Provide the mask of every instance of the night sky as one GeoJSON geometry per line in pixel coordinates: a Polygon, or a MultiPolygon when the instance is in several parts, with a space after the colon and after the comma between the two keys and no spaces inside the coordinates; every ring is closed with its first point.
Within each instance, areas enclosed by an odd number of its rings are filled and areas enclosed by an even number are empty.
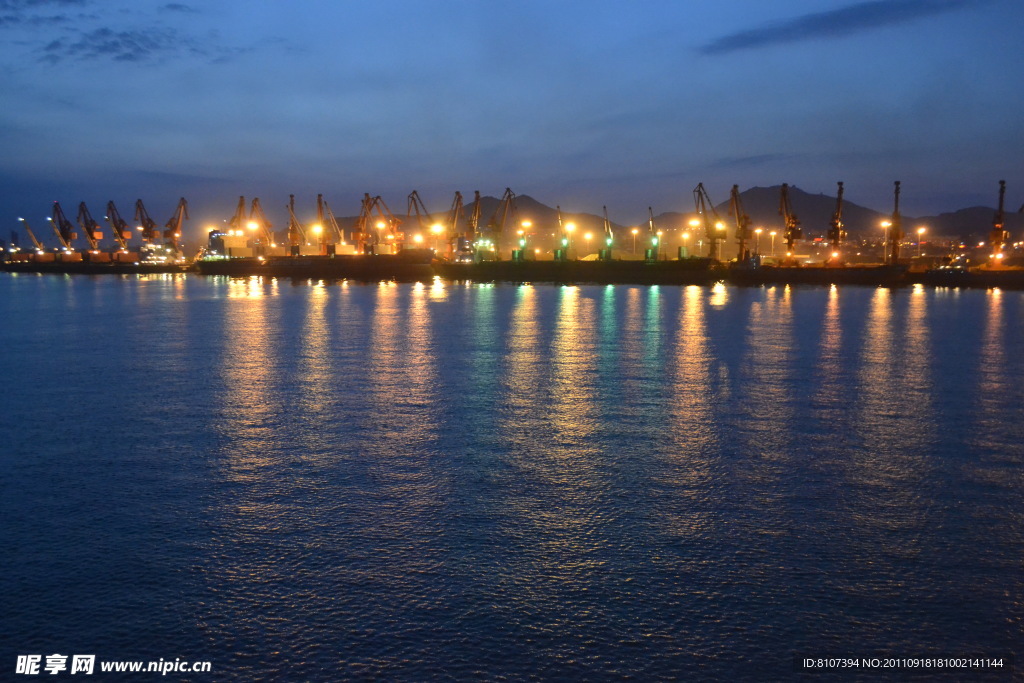
{"type": "Polygon", "coordinates": [[[17,216],[30,216],[41,227],[54,199],[71,214],[84,199],[98,218],[112,198],[126,215],[140,196],[160,223],[167,219],[179,195],[190,199],[190,234],[231,215],[238,195],[258,196],[280,228],[289,193],[296,193],[300,217],[312,215],[316,193],[323,192],[339,215],[356,215],[363,192],[382,195],[396,213],[405,214],[405,195],[417,188],[431,209],[446,210],[455,190],[499,196],[506,187],[569,211],[599,212],[605,203],[614,222],[642,221],[649,204],[658,212],[692,210],[692,187],[703,181],[715,201],[724,201],[734,182],[742,188],[790,183],[810,192],[833,193],[837,179],[845,181],[847,200],[889,211],[893,179],[903,181],[903,212],[913,216],[995,203],[998,179],[1008,181],[1007,204],[1024,203],[1024,3],[1019,0],[831,0],[620,1],[443,1],[142,2],[122,0],[0,0],[0,42],[2,90],[0,236],[17,227],[17,216]]]}

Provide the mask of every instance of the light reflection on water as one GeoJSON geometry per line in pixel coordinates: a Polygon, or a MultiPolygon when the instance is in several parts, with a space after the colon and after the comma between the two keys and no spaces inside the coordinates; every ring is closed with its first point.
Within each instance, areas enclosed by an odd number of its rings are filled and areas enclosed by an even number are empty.
{"type": "MultiPolygon", "coordinates": [[[[19,362],[5,356],[9,425],[31,424],[49,410],[54,385],[74,397],[46,440],[4,428],[15,457],[4,464],[4,543],[19,559],[8,575],[13,630],[58,650],[79,626],[56,617],[66,604],[89,599],[62,567],[58,548],[28,541],[59,536],[76,548],[103,547],[103,557],[146,557],[130,564],[137,583],[160,588],[132,596],[132,615],[162,615],[155,629],[184,653],[214,660],[224,679],[481,678],[788,678],[794,653],[962,653],[1019,648],[1024,585],[1018,570],[1024,539],[1023,425],[1016,417],[1024,398],[1022,294],[852,288],[553,287],[540,285],[370,284],[188,277],[147,281],[0,277],[0,314],[26,324],[0,330],[19,362]],[[106,425],[102,449],[70,446],[91,443],[82,430],[95,376],[118,376],[119,400],[138,414],[157,400],[166,419],[146,421],[145,439],[116,422],[106,425]],[[45,362],[55,347],[75,374],[62,374],[45,362]],[[126,331],[99,321],[134,320],[126,331]],[[56,471],[68,484],[51,493],[56,471]]],[[[117,607],[125,582],[108,580],[99,556],[87,555],[82,570],[99,605],[91,632],[133,652],[153,647],[117,625],[132,616],[117,607]]]]}

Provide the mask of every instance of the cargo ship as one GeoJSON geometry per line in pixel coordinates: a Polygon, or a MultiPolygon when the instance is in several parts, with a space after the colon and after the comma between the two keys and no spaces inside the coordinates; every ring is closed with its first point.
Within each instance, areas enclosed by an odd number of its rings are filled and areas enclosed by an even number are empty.
{"type": "Polygon", "coordinates": [[[764,285],[793,285],[798,284],[835,285],[897,286],[910,283],[907,277],[908,265],[900,264],[830,265],[826,264],[812,265],[762,265],[758,263],[747,263],[740,265],[734,264],[728,271],[727,281],[732,284],[753,286],[764,285]]]}
{"type": "Polygon", "coordinates": [[[473,263],[439,262],[434,266],[437,274],[447,279],[486,282],[543,282],[565,284],[659,284],[670,285],[711,284],[725,278],[725,271],[709,258],[685,258],[668,260],[544,260],[482,261],[473,263]]]}
{"type": "Polygon", "coordinates": [[[200,274],[238,277],[259,276],[288,278],[345,279],[368,281],[392,280],[399,281],[417,281],[433,279],[434,273],[432,266],[433,251],[429,249],[405,249],[389,254],[278,255],[239,257],[205,256],[195,261],[195,268],[200,274]]]}

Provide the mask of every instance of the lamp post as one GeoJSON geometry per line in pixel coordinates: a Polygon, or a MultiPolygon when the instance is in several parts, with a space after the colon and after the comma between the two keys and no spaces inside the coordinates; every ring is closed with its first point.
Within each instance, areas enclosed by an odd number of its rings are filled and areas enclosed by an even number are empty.
{"type": "Polygon", "coordinates": [[[921,242],[923,235],[926,231],[926,227],[919,227],[917,230],[918,237],[919,257],[920,259],[922,256],[922,246],[921,242]]]}
{"type": "Polygon", "coordinates": [[[590,252],[589,250],[590,248],[590,242],[593,237],[592,233],[588,232],[589,233],[585,233],[584,237],[586,244],[586,252],[589,256],[590,252]]]}
{"type": "Polygon", "coordinates": [[[633,245],[632,252],[635,256],[636,252],[636,239],[640,229],[634,227],[631,231],[633,238],[633,245]]]}
{"type": "Polygon", "coordinates": [[[575,223],[570,222],[565,224],[565,230],[567,234],[568,238],[567,247],[567,258],[572,249],[572,233],[575,231],[576,227],[575,223]]]}
{"type": "Polygon", "coordinates": [[[777,232],[775,231],[770,231],[769,234],[771,238],[771,255],[774,259],[775,253],[775,247],[774,245],[777,232]]]}
{"type": "Polygon", "coordinates": [[[756,237],[756,243],[755,254],[760,255],[760,237],[763,231],[763,228],[757,228],[754,230],[756,237]]]}
{"type": "Polygon", "coordinates": [[[690,235],[689,232],[683,232],[682,237],[684,253],[689,257],[689,253],[687,244],[690,235]]]}
{"type": "Polygon", "coordinates": [[[880,226],[883,230],[883,242],[882,246],[883,250],[883,264],[888,263],[888,230],[891,225],[891,221],[881,221],[880,226]]]}
{"type": "Polygon", "coordinates": [[[656,253],[655,256],[655,260],[660,260],[660,251],[663,233],[664,231],[658,230],[655,237],[654,244],[656,253]]]}
{"type": "Polygon", "coordinates": [[[320,224],[316,224],[312,226],[312,231],[316,239],[318,246],[322,246],[322,235],[323,229],[320,224]]]}

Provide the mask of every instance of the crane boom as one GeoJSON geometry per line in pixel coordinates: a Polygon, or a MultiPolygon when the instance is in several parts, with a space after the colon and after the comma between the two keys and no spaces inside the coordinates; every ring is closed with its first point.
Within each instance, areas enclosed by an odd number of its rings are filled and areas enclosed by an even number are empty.
{"type": "MultiPolygon", "coordinates": [[[[323,210],[325,215],[326,221],[330,227],[332,232],[338,239],[339,243],[344,244],[345,240],[344,232],[337,220],[327,201],[323,199],[323,210]]],[[[322,195],[318,195],[318,203],[319,204],[322,195]]]]}
{"type": "Polygon", "coordinates": [[[418,228],[421,232],[429,230],[435,223],[434,219],[425,206],[417,191],[413,190],[408,196],[408,204],[406,220],[408,221],[411,216],[415,214],[418,228]]]}
{"type": "Polygon", "coordinates": [[[746,242],[749,238],[749,230],[750,218],[745,212],[743,207],[738,185],[733,185],[730,197],[730,212],[734,219],[736,227],[736,236],[738,248],[737,255],[737,261],[745,261],[749,256],[746,247],[746,242]]]}
{"type": "Polygon", "coordinates": [[[709,245],[709,257],[715,260],[719,259],[718,240],[720,238],[719,231],[724,232],[725,227],[715,209],[702,183],[698,183],[693,192],[695,200],[696,210],[704,225],[705,235],[709,245]]]}
{"type": "Polygon", "coordinates": [[[799,220],[792,210],[789,197],[789,184],[783,183],[780,193],[780,198],[779,215],[783,217],[784,223],[784,227],[783,238],[787,246],[787,256],[792,256],[794,249],[795,242],[803,237],[799,220]]]}
{"type": "Polygon", "coordinates": [[[465,238],[468,244],[472,244],[476,237],[479,227],[479,223],[481,215],[481,198],[479,190],[474,191],[475,196],[472,210],[467,223],[467,229],[465,234],[465,238]]]}
{"type": "Polygon", "coordinates": [[[89,243],[91,251],[95,251],[99,249],[99,241],[102,237],[99,224],[93,219],[85,203],[81,202],[79,206],[77,217],[77,222],[84,232],[89,243]]]}
{"type": "Polygon", "coordinates": [[[50,220],[63,250],[68,251],[73,250],[72,243],[76,236],[73,224],[68,220],[59,203],[55,201],[52,216],[50,220]]]}
{"type": "Polygon", "coordinates": [[[113,233],[121,248],[125,252],[129,251],[127,240],[131,238],[131,229],[121,216],[118,211],[112,199],[107,205],[105,218],[112,228],[113,233]]]}
{"type": "Polygon", "coordinates": [[[459,237],[458,230],[458,226],[463,217],[464,211],[463,197],[459,191],[456,191],[450,208],[445,221],[446,239],[449,249],[449,255],[456,249],[459,237]]]}
{"type": "Polygon", "coordinates": [[[45,251],[45,247],[36,236],[27,222],[24,218],[19,217],[18,219],[22,224],[25,229],[37,252],[42,253],[45,251]]]}
{"type": "Polygon", "coordinates": [[[844,185],[840,180],[838,183],[836,207],[830,225],[828,235],[833,252],[838,252],[842,245],[846,237],[846,232],[842,220],[844,185]]]}
{"type": "Polygon", "coordinates": [[[259,231],[260,239],[264,240],[264,247],[269,246],[276,246],[273,234],[271,231],[272,225],[266,217],[261,205],[259,198],[253,198],[250,210],[248,227],[253,229],[259,231]]]}

